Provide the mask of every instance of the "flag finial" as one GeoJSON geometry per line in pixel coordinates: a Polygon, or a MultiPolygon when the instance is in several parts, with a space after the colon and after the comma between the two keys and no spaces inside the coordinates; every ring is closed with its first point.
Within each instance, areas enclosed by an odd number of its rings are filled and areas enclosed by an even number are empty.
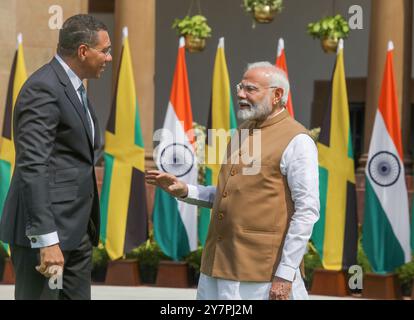
{"type": "Polygon", "coordinates": [[[218,48],[224,48],[224,37],[221,37],[219,40],[218,48]]]}
{"type": "Polygon", "coordinates": [[[123,38],[124,38],[128,37],[128,27],[126,26],[124,26],[122,30],[122,34],[123,38]]]}
{"type": "Polygon", "coordinates": [[[125,41],[128,37],[128,27],[126,26],[124,26],[122,30],[122,43],[126,42],[125,41]]]}
{"type": "Polygon", "coordinates": [[[344,49],[344,42],[342,38],[340,39],[339,39],[337,51],[337,53],[338,55],[340,51],[344,49]]]}
{"type": "Polygon", "coordinates": [[[279,38],[278,45],[277,56],[279,57],[282,53],[282,52],[284,49],[284,40],[283,38],[279,38]]]}
{"type": "Polygon", "coordinates": [[[393,41],[389,41],[388,43],[388,47],[387,51],[391,51],[394,50],[394,46],[393,41]]]}
{"type": "Polygon", "coordinates": [[[22,44],[23,40],[23,38],[22,33],[18,33],[17,38],[17,43],[18,45],[22,44]]]}
{"type": "Polygon", "coordinates": [[[179,42],[179,46],[180,48],[185,46],[185,38],[184,37],[180,37],[179,42]]]}

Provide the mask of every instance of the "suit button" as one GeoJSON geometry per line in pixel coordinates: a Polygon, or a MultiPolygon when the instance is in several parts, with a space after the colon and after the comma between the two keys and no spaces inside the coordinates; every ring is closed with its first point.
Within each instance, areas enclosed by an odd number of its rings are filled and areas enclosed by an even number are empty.
{"type": "Polygon", "coordinates": [[[219,235],[217,238],[218,241],[221,241],[222,239],[221,235],[220,237],[219,235]]]}
{"type": "Polygon", "coordinates": [[[240,150],[239,152],[239,156],[241,157],[242,156],[242,152],[240,150]]]}
{"type": "Polygon", "coordinates": [[[228,192],[226,191],[224,191],[223,194],[223,198],[226,198],[228,196],[228,192]]]}
{"type": "Polygon", "coordinates": [[[237,170],[233,169],[231,171],[231,176],[232,176],[236,175],[236,171],[237,170]]]}
{"type": "Polygon", "coordinates": [[[218,215],[218,219],[221,220],[224,218],[224,214],[223,213],[219,213],[218,215]]]}
{"type": "Polygon", "coordinates": [[[37,241],[37,239],[35,238],[31,238],[31,242],[34,243],[38,242],[37,241]]]}
{"type": "Polygon", "coordinates": [[[93,198],[93,193],[90,193],[89,197],[90,195],[90,198],[93,198]]]}

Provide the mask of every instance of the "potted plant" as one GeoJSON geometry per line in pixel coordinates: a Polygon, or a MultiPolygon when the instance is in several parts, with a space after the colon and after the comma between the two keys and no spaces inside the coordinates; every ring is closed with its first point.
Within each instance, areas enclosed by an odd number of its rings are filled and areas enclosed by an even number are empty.
{"type": "Polygon", "coordinates": [[[307,29],[308,34],[316,38],[321,39],[321,43],[323,50],[327,53],[336,53],[338,43],[340,38],[347,39],[350,29],[348,23],[339,13],[335,16],[329,16],[322,19],[318,21],[313,23],[309,23],[307,29]]]}
{"type": "Polygon", "coordinates": [[[190,52],[201,52],[205,47],[206,43],[205,39],[211,37],[211,29],[207,23],[207,19],[202,15],[198,14],[199,15],[186,16],[182,19],[175,19],[172,28],[177,30],[178,35],[185,37],[186,49],[190,52]]]}
{"type": "Polygon", "coordinates": [[[275,14],[281,12],[283,8],[283,0],[243,0],[242,6],[246,12],[252,13],[256,21],[260,23],[270,23],[274,18],[275,14]]]}
{"type": "Polygon", "coordinates": [[[109,258],[107,252],[101,242],[98,246],[93,248],[92,260],[92,264],[93,264],[91,277],[93,282],[105,282],[105,278],[107,269],[107,266],[109,258]]]}
{"type": "Polygon", "coordinates": [[[188,263],[189,269],[189,277],[190,277],[189,281],[191,286],[197,286],[200,274],[201,260],[202,255],[203,247],[199,246],[196,251],[191,252],[183,259],[188,263]]]}
{"type": "Polygon", "coordinates": [[[127,254],[127,258],[135,258],[138,260],[139,270],[142,282],[148,284],[154,284],[155,282],[158,269],[159,262],[162,260],[169,260],[170,258],[163,254],[157,243],[155,242],[150,233],[150,238],[145,242],[138,247],[133,250],[130,254],[127,254]]]}

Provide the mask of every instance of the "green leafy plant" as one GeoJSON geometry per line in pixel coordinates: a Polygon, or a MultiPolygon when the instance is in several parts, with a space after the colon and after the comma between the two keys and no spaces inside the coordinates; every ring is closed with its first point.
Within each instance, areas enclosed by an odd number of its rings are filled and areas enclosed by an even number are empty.
{"type": "Polygon", "coordinates": [[[198,38],[204,39],[210,37],[211,37],[211,32],[212,30],[207,23],[207,19],[202,15],[198,14],[191,17],[187,15],[182,19],[175,19],[173,23],[172,28],[177,30],[178,35],[184,35],[182,36],[191,35],[198,38]]]}
{"type": "Polygon", "coordinates": [[[105,278],[107,266],[109,259],[107,252],[102,243],[99,243],[98,247],[94,247],[93,249],[92,256],[92,279],[96,282],[101,282],[105,281],[105,278]]]}
{"type": "Polygon", "coordinates": [[[191,277],[190,282],[192,282],[192,285],[195,286],[198,284],[198,280],[200,275],[201,261],[203,248],[204,247],[200,246],[194,251],[189,253],[184,259],[188,264],[189,265],[189,269],[190,277],[191,277]]]}
{"type": "Polygon", "coordinates": [[[305,272],[305,276],[304,280],[306,288],[310,290],[313,278],[313,274],[316,268],[322,268],[322,263],[319,255],[316,249],[310,240],[308,243],[307,250],[306,254],[304,256],[305,272]]]}
{"type": "Polygon", "coordinates": [[[412,261],[408,263],[401,266],[401,267],[397,268],[396,272],[400,283],[403,296],[411,296],[412,288],[414,284],[414,261],[412,261]]]}
{"type": "Polygon", "coordinates": [[[254,12],[255,8],[255,7],[259,7],[270,6],[270,9],[275,11],[277,12],[281,12],[283,8],[283,0],[243,0],[243,2],[242,6],[246,12],[254,12]]]}
{"type": "Polygon", "coordinates": [[[138,247],[134,249],[129,253],[126,256],[127,259],[137,259],[139,264],[140,273],[142,282],[147,283],[154,283],[156,278],[159,262],[162,260],[172,260],[163,253],[159,246],[155,241],[153,237],[153,231],[151,230],[150,234],[149,239],[138,247]]]}
{"type": "Polygon", "coordinates": [[[325,17],[318,21],[313,23],[309,23],[307,29],[308,34],[315,38],[322,39],[327,38],[336,39],[343,38],[343,39],[347,38],[350,31],[350,28],[347,21],[339,14],[338,15],[325,17]]]}

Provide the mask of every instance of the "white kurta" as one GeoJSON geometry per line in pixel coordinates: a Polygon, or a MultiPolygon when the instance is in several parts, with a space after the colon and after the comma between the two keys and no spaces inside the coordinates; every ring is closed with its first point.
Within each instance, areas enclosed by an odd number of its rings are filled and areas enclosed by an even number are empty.
{"type": "MultiPolygon", "coordinates": [[[[309,299],[300,271],[300,265],[306,250],[308,241],[311,235],[314,223],[319,219],[319,181],[317,148],[313,140],[307,134],[299,134],[289,143],[282,156],[280,164],[281,173],[286,176],[294,205],[295,210],[291,219],[283,248],[280,264],[277,268],[275,275],[286,280],[293,281],[290,299],[309,299]]],[[[243,282],[209,277],[201,273],[197,294],[197,299],[218,299],[222,300],[253,299],[268,299],[271,282],[243,282]]],[[[179,200],[206,207],[211,207],[216,193],[216,187],[210,186],[196,186],[188,185],[188,197],[179,200]]]]}

